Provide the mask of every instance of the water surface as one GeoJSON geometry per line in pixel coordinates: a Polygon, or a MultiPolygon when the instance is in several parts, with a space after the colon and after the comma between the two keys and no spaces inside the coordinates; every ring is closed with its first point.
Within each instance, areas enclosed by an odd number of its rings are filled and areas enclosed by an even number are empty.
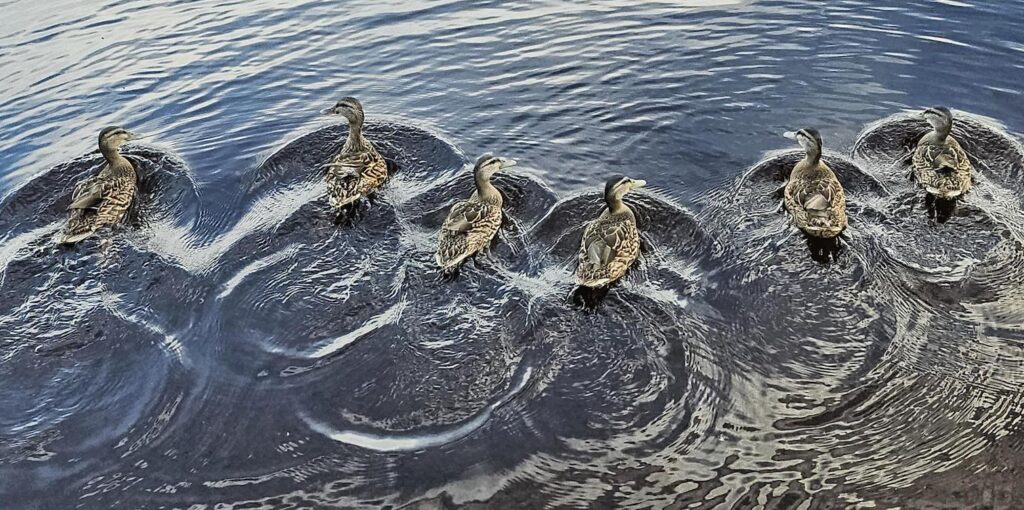
{"type": "Polygon", "coordinates": [[[16,2],[0,3],[0,294],[0,500],[5,508],[398,508],[628,507],[645,508],[1019,507],[1024,399],[1024,158],[1020,146],[1024,3],[710,1],[644,2],[293,2],[16,2]],[[143,174],[141,202],[121,234],[68,249],[53,246],[74,181],[97,170],[96,133],[112,123],[154,136],[125,150],[143,174]],[[650,188],[630,198],[645,236],[639,266],[592,311],[568,300],[582,220],[599,213],[602,182],[616,172],[648,180],[650,188]],[[789,228],[773,194],[795,156],[781,132],[807,126],[821,130],[831,162],[848,190],[851,224],[848,243],[825,259],[789,228]],[[446,283],[433,271],[432,244],[449,206],[472,189],[467,165],[484,150],[515,158],[521,164],[498,178],[510,220],[492,249],[446,283]],[[351,225],[337,225],[327,207],[317,170],[339,147],[346,128],[316,113],[346,94],[361,98],[368,114],[367,134],[398,167],[385,190],[351,225]],[[979,177],[973,192],[938,221],[898,165],[925,126],[905,112],[937,104],[954,107],[979,177]]]}

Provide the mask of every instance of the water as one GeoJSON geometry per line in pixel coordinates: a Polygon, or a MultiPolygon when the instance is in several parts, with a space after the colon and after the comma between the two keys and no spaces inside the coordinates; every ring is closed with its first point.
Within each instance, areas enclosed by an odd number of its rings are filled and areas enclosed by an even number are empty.
{"type": "Polygon", "coordinates": [[[278,2],[4,2],[0,33],[0,303],[0,500],[3,508],[341,508],[676,507],[683,508],[1018,507],[1024,499],[1017,477],[1024,458],[1024,294],[1024,158],[1019,144],[1024,2],[795,2],[767,1],[593,2],[305,2],[281,9],[278,2]],[[598,213],[600,185],[614,172],[647,179],[652,187],[631,200],[645,234],[642,261],[593,311],[567,300],[582,220],[598,213]],[[122,234],[67,250],[53,246],[74,181],[96,170],[95,134],[111,123],[154,136],[125,150],[144,175],[140,204],[122,234]],[[780,133],[807,125],[821,129],[830,161],[849,191],[849,245],[825,257],[789,231],[773,197],[794,148],[780,133]],[[345,128],[315,114],[344,95],[357,95],[368,110],[368,134],[399,167],[384,192],[351,227],[333,224],[314,170],[338,147],[345,128]],[[450,282],[439,282],[432,266],[434,235],[451,203],[471,190],[466,164],[485,150],[516,158],[521,165],[497,179],[512,220],[490,252],[450,282]],[[975,191],[933,220],[897,163],[924,126],[903,112],[935,104],[953,106],[962,120],[957,131],[979,170],[975,191]]]}

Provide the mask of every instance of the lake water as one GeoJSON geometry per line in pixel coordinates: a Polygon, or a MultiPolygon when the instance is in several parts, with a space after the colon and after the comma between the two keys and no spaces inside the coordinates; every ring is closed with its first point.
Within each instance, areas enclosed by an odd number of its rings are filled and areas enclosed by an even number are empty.
{"type": "Polygon", "coordinates": [[[138,1],[0,1],[0,508],[890,508],[1019,508],[1024,502],[1024,160],[1021,144],[1024,2],[912,1],[402,2],[138,1]],[[772,209],[795,145],[782,132],[815,126],[849,195],[851,222],[847,244],[825,261],[772,209]],[[113,123],[151,136],[125,149],[141,173],[141,199],[124,230],[68,249],[53,245],[75,182],[97,171],[96,135],[113,123]],[[592,310],[569,295],[582,222],[600,213],[603,182],[616,173],[649,181],[631,200],[645,237],[641,262],[592,310]],[[432,261],[436,232],[453,201],[470,193],[469,163],[488,150],[521,163],[496,179],[511,221],[491,249],[450,281],[439,280],[432,261]],[[367,112],[367,134],[398,167],[387,186],[352,225],[335,225],[318,169],[338,149],[346,128],[317,113],[348,94],[360,98],[367,112]],[[977,169],[975,189],[944,216],[933,218],[899,163],[925,127],[911,113],[936,104],[955,109],[958,135],[977,169]]]}

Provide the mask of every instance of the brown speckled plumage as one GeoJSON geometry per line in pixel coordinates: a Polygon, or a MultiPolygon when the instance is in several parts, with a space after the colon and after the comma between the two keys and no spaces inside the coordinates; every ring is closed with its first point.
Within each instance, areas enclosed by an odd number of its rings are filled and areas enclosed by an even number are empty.
{"type": "Polygon", "coordinates": [[[834,238],[843,232],[848,224],[844,189],[833,171],[821,158],[821,137],[814,129],[804,129],[794,135],[807,152],[806,157],[796,164],[790,174],[784,193],[784,204],[795,225],[809,235],[822,238],[834,238]]]}
{"type": "Polygon", "coordinates": [[[608,285],[622,277],[637,259],[640,252],[640,237],[633,211],[622,202],[622,196],[630,190],[645,185],[644,181],[619,176],[607,181],[605,193],[606,207],[598,218],[589,223],[584,230],[577,259],[576,281],[577,285],[594,288],[608,285]]]}
{"type": "Polygon", "coordinates": [[[954,137],[950,134],[953,120],[952,116],[948,109],[938,107],[928,109],[924,114],[933,125],[934,129],[920,140],[912,156],[912,169],[914,178],[928,193],[943,198],[955,198],[969,191],[972,185],[972,167],[967,154],[954,137]]]}
{"type": "Polygon", "coordinates": [[[349,131],[344,146],[326,167],[325,180],[327,184],[329,201],[332,207],[340,208],[372,193],[384,183],[388,176],[386,161],[369,140],[362,135],[364,116],[362,106],[355,98],[347,97],[339,101],[335,107],[328,109],[325,113],[345,116],[349,123],[349,131]]]}
{"type": "Polygon", "coordinates": [[[371,146],[358,151],[341,151],[328,166],[325,178],[327,183],[329,200],[332,207],[339,208],[349,204],[371,193],[381,186],[387,178],[387,165],[383,157],[371,146]]]}
{"type": "Polygon", "coordinates": [[[122,143],[133,138],[132,134],[123,129],[114,127],[103,130],[100,136],[100,149],[107,161],[98,175],[81,181],[76,185],[69,208],[70,214],[60,242],[70,244],[86,239],[102,228],[117,225],[121,223],[134,202],[137,186],[137,175],[131,163],[119,153],[119,148],[122,143]]]}
{"type": "Polygon", "coordinates": [[[458,202],[451,209],[439,233],[438,244],[435,260],[444,271],[453,271],[467,258],[483,250],[491,241],[502,224],[502,210],[503,200],[499,191],[491,184],[490,179],[495,172],[514,165],[515,161],[484,154],[477,162],[474,168],[476,189],[468,200],[458,202]]]}

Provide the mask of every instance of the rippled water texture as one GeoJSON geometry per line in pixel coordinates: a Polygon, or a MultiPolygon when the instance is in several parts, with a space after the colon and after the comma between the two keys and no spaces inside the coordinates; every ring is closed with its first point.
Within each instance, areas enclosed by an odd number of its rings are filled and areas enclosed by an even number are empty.
{"type": "Polygon", "coordinates": [[[1020,146],[1024,2],[809,2],[698,0],[671,2],[294,2],[0,2],[0,440],[0,508],[847,508],[1021,508],[1024,461],[1024,151],[1020,146]],[[643,232],[642,256],[628,276],[588,309],[571,290],[574,259],[584,220],[600,213],[602,182],[617,172],[648,180],[650,187],[628,197],[643,232]],[[54,245],[75,182],[99,170],[96,134],[111,123],[153,136],[124,150],[140,173],[140,198],[123,229],[69,248],[54,245]],[[799,154],[781,132],[810,126],[823,132],[827,160],[847,189],[850,227],[842,244],[811,243],[790,227],[776,193],[799,154]],[[436,233],[452,203],[473,191],[468,164],[486,150],[521,162],[494,181],[505,195],[507,221],[492,246],[448,282],[438,277],[432,258],[436,233]],[[326,203],[320,167],[339,149],[347,128],[315,113],[347,94],[360,97],[368,113],[367,133],[393,165],[388,185],[352,221],[338,224],[326,203]],[[912,114],[934,104],[955,108],[957,135],[977,169],[974,189],[960,201],[930,207],[906,174],[906,157],[927,126],[912,114]]]}

